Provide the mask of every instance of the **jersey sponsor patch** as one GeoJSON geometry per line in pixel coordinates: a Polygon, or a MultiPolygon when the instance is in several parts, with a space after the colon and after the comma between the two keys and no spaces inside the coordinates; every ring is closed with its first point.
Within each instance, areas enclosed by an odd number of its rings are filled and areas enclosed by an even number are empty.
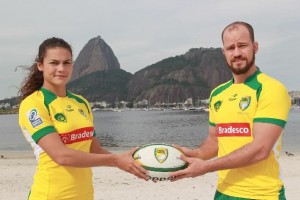
{"type": "Polygon", "coordinates": [[[217,135],[218,137],[222,137],[227,136],[225,137],[232,136],[251,136],[251,132],[250,125],[249,123],[221,123],[223,124],[218,124],[216,125],[217,131],[217,135]]]}
{"type": "Polygon", "coordinates": [[[78,129],[71,132],[59,134],[60,137],[64,144],[70,144],[83,141],[89,140],[93,138],[94,131],[94,127],[87,127],[79,129],[78,129]]]}
{"type": "Polygon", "coordinates": [[[27,116],[33,128],[34,128],[42,124],[43,122],[41,118],[38,113],[37,109],[34,109],[30,110],[27,114],[27,116]]]}

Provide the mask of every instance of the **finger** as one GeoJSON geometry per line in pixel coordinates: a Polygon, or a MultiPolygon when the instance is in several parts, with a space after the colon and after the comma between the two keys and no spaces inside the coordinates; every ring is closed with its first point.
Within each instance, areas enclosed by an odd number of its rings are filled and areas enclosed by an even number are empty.
{"type": "Polygon", "coordinates": [[[183,169],[185,170],[181,170],[171,173],[170,176],[173,177],[187,176],[188,172],[187,169],[183,169]]]}
{"type": "Polygon", "coordinates": [[[182,152],[182,154],[184,154],[188,156],[189,156],[189,155],[191,151],[189,148],[183,147],[176,144],[173,144],[174,147],[178,149],[178,150],[182,152]]]}
{"type": "Polygon", "coordinates": [[[134,164],[137,169],[144,174],[148,174],[148,171],[141,166],[140,164],[135,161],[134,160],[134,164]]]}
{"type": "Polygon", "coordinates": [[[145,173],[144,173],[137,168],[133,167],[132,171],[130,172],[139,178],[143,179],[148,181],[149,180],[149,176],[145,173]]]}
{"type": "Polygon", "coordinates": [[[132,173],[138,177],[143,179],[148,180],[149,178],[147,174],[148,174],[148,171],[146,170],[139,164],[135,161],[133,161],[133,164],[131,168],[133,170],[129,173],[132,173]]]}
{"type": "Polygon", "coordinates": [[[187,176],[183,175],[181,176],[176,176],[171,179],[171,182],[173,182],[177,181],[181,179],[187,178],[187,176]]]}
{"type": "Polygon", "coordinates": [[[181,151],[182,152],[183,152],[183,148],[177,144],[172,144],[172,146],[181,151]]]}
{"type": "Polygon", "coordinates": [[[180,157],[180,159],[188,163],[191,163],[193,159],[188,157],[183,154],[181,154],[180,157]]]}

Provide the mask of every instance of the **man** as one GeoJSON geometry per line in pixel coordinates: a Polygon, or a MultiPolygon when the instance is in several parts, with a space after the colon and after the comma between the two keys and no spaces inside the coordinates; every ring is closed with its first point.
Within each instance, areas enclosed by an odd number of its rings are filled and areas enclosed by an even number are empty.
{"type": "Polygon", "coordinates": [[[175,177],[173,181],[188,177],[196,177],[211,172],[218,171],[218,178],[217,189],[214,200],[253,199],[272,199],[281,200],[285,199],[285,192],[282,180],[280,178],[280,170],[278,161],[279,153],[281,149],[281,137],[287,118],[290,107],[290,99],[286,88],[278,81],[261,72],[259,68],[255,65],[255,55],[258,50],[258,44],[254,38],[254,32],[252,26],[244,22],[234,22],[226,27],[222,32],[223,50],[228,66],[232,72],[233,76],[232,80],[219,86],[213,90],[210,96],[209,125],[209,134],[205,141],[196,149],[190,149],[183,147],[179,147],[185,155],[181,158],[189,163],[189,167],[183,170],[170,174],[175,177]]]}

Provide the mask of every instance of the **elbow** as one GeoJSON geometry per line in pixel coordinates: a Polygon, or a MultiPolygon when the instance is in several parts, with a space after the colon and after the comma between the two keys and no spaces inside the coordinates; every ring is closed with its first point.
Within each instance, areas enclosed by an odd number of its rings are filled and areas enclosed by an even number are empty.
{"type": "Polygon", "coordinates": [[[261,149],[258,153],[257,151],[255,158],[257,162],[265,160],[270,156],[270,151],[266,149],[261,149]]]}
{"type": "Polygon", "coordinates": [[[54,160],[58,165],[63,166],[68,166],[66,159],[62,157],[63,158],[58,158],[54,160]]]}
{"type": "Polygon", "coordinates": [[[63,154],[59,154],[52,157],[52,158],[54,162],[61,166],[70,166],[70,163],[67,155],[63,154]]]}

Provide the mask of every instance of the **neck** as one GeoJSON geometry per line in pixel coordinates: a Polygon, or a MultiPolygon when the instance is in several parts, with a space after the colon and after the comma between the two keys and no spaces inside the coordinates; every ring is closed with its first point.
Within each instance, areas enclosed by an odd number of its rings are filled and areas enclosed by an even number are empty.
{"type": "Polygon", "coordinates": [[[44,84],[43,87],[48,90],[54,93],[56,96],[61,97],[66,97],[67,94],[66,89],[65,87],[55,87],[47,85],[44,84]]]}

